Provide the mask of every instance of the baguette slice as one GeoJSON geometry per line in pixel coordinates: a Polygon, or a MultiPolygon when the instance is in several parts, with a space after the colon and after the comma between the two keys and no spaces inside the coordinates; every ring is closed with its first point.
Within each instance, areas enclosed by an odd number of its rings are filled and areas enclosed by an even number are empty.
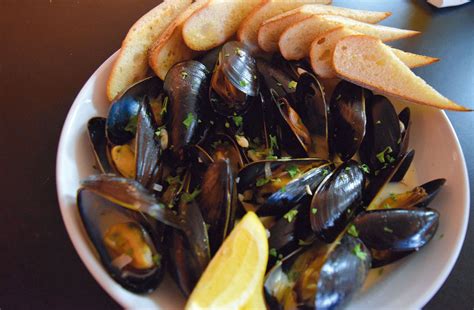
{"type": "Polygon", "coordinates": [[[210,0],[208,4],[193,14],[184,24],[182,32],[184,40],[187,46],[193,50],[202,51],[209,50],[222,44],[236,33],[242,21],[257,7],[263,3],[263,0],[210,0]]]}
{"type": "Polygon", "coordinates": [[[111,73],[107,82],[107,96],[110,101],[114,99],[130,86],[136,82],[146,77],[148,69],[148,50],[152,44],[177,16],[191,4],[192,0],[166,0],[140,18],[131,28],[127,34],[123,42],[118,56],[113,66],[111,73]]]}
{"type": "Polygon", "coordinates": [[[350,18],[364,22],[373,23],[379,22],[392,14],[389,12],[378,12],[357,10],[331,6],[316,4],[307,4],[309,5],[304,5],[290,11],[283,13],[265,21],[261,26],[258,32],[258,45],[265,51],[270,52],[274,52],[278,51],[278,41],[282,33],[291,25],[313,16],[325,14],[341,16],[350,18]]]}
{"type": "Polygon", "coordinates": [[[341,16],[327,15],[315,15],[311,17],[295,24],[287,28],[283,33],[279,39],[279,48],[284,58],[288,60],[298,60],[308,56],[312,42],[319,36],[331,29],[341,26],[345,26],[350,29],[358,32],[380,38],[383,41],[391,41],[408,37],[418,34],[420,32],[365,23],[341,16]]]}
{"type": "Polygon", "coordinates": [[[192,59],[199,54],[199,52],[192,50],[186,45],[182,36],[182,28],[184,23],[192,14],[206,5],[210,0],[199,0],[195,2],[179,15],[176,19],[161,35],[151,48],[149,52],[149,64],[157,76],[164,80],[165,77],[170,68],[175,64],[183,61],[192,59]]]}
{"type": "Polygon", "coordinates": [[[457,104],[443,96],[430,86],[422,79],[414,74],[395,54],[390,47],[384,44],[378,39],[370,36],[360,35],[356,35],[341,39],[336,45],[333,55],[333,66],[338,76],[351,82],[361,86],[386,95],[400,98],[409,101],[442,109],[461,111],[469,111],[471,110],[457,104]]]}
{"type": "MultiPolygon", "coordinates": [[[[311,45],[310,52],[310,60],[313,71],[319,76],[323,78],[336,78],[336,73],[332,66],[332,55],[337,42],[341,39],[348,36],[361,34],[342,26],[326,32],[315,39],[311,45]]],[[[392,50],[399,59],[409,67],[412,68],[429,65],[440,60],[439,59],[427,56],[419,55],[392,48],[392,50]]]]}
{"type": "Polygon", "coordinates": [[[238,30],[237,35],[238,40],[242,42],[252,51],[258,51],[258,31],[262,23],[266,20],[275,16],[299,7],[305,4],[312,3],[330,4],[332,0],[295,0],[291,1],[273,0],[265,0],[265,2],[261,5],[242,22],[238,30]]]}

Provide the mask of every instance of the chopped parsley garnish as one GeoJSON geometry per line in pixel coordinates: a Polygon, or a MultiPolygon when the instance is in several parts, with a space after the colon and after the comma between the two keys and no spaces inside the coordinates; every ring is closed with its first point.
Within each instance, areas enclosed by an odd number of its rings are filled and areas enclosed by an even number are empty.
{"type": "Polygon", "coordinates": [[[274,160],[278,159],[278,157],[274,155],[270,155],[266,156],[266,159],[269,160],[274,160]]]}
{"type": "Polygon", "coordinates": [[[231,118],[233,118],[234,124],[238,127],[240,127],[243,123],[243,118],[244,117],[235,115],[231,118]]]}
{"type": "Polygon", "coordinates": [[[300,171],[296,165],[290,165],[286,170],[292,179],[297,176],[300,172],[300,171]]]}
{"type": "Polygon", "coordinates": [[[278,149],[279,149],[276,136],[274,136],[270,134],[269,136],[270,140],[270,146],[271,150],[278,149]]]}
{"type": "Polygon", "coordinates": [[[367,164],[363,164],[358,167],[365,172],[367,174],[371,173],[370,172],[370,169],[367,164]]]}
{"type": "Polygon", "coordinates": [[[159,139],[161,136],[162,132],[162,128],[158,128],[155,132],[155,134],[159,139]]]}
{"type": "Polygon", "coordinates": [[[385,157],[389,154],[393,152],[392,148],[389,146],[387,146],[384,150],[376,155],[377,158],[380,163],[385,163],[385,157]]]}
{"type": "Polygon", "coordinates": [[[275,248],[271,248],[269,251],[269,255],[276,258],[278,255],[277,250],[275,248]]]}
{"type": "Polygon", "coordinates": [[[345,171],[350,171],[352,169],[349,167],[347,167],[346,166],[345,171]]]}
{"type": "Polygon", "coordinates": [[[181,181],[179,175],[178,175],[174,177],[170,176],[169,175],[166,179],[166,182],[170,185],[181,183],[181,181]]]}
{"type": "Polygon", "coordinates": [[[257,178],[256,185],[258,187],[260,187],[270,182],[270,178],[259,178],[258,180],[257,178]]]}
{"type": "Polygon", "coordinates": [[[288,88],[291,89],[296,89],[297,85],[297,82],[295,81],[290,81],[288,84],[288,88]]]}
{"type": "Polygon", "coordinates": [[[168,105],[169,97],[166,96],[163,101],[162,106],[160,113],[160,115],[162,115],[167,112],[167,109],[168,105]]]}
{"type": "Polygon", "coordinates": [[[394,231],[388,227],[384,227],[384,231],[387,232],[391,233],[394,231]]]}
{"type": "Polygon", "coordinates": [[[329,170],[325,169],[323,169],[322,172],[323,176],[325,176],[329,174],[329,170]]]}
{"type": "Polygon", "coordinates": [[[397,197],[395,193],[391,193],[389,194],[391,199],[393,200],[391,201],[395,201],[393,202],[397,201],[397,197]]]}
{"type": "Polygon", "coordinates": [[[442,232],[439,236],[439,239],[441,239],[445,236],[444,235],[442,232]]]}
{"type": "Polygon", "coordinates": [[[396,159],[390,155],[388,153],[387,156],[386,156],[389,163],[392,163],[396,161],[396,159]]]}
{"type": "Polygon", "coordinates": [[[298,210],[294,209],[289,211],[282,217],[284,218],[290,223],[292,222],[298,213],[298,210]]]}
{"type": "Polygon", "coordinates": [[[182,198],[184,202],[190,202],[194,200],[200,193],[201,192],[200,189],[196,188],[192,193],[183,193],[182,198]]]}
{"type": "Polygon", "coordinates": [[[286,192],[286,186],[284,186],[279,190],[282,192],[286,192]]]}
{"type": "Polygon", "coordinates": [[[390,204],[386,203],[383,205],[384,210],[385,209],[390,209],[391,208],[390,204]]]}
{"type": "Polygon", "coordinates": [[[249,83],[243,80],[241,80],[240,79],[239,84],[241,87],[246,87],[248,84],[249,83]]]}
{"type": "Polygon", "coordinates": [[[189,112],[186,118],[183,122],[183,123],[186,127],[188,130],[189,128],[196,119],[193,113],[189,112]]]}
{"type": "Polygon", "coordinates": [[[225,122],[225,126],[226,128],[230,128],[230,123],[229,122],[225,122]]]}
{"type": "Polygon", "coordinates": [[[135,115],[130,118],[128,123],[125,128],[125,130],[133,134],[135,134],[137,128],[138,116],[139,115],[135,115]]]}
{"type": "Polygon", "coordinates": [[[312,209],[311,207],[311,212],[313,215],[317,213],[318,211],[318,209],[313,207],[312,209]]]}
{"type": "Polygon", "coordinates": [[[235,48],[235,54],[241,57],[244,56],[244,52],[239,48],[237,48],[239,47],[235,48]]]}
{"type": "Polygon", "coordinates": [[[359,234],[355,226],[356,225],[351,224],[349,227],[348,232],[351,236],[356,237],[360,236],[359,235],[359,234]]]}
{"type": "Polygon", "coordinates": [[[183,71],[181,72],[181,76],[183,80],[187,78],[188,74],[187,72],[183,71]]]}
{"type": "Polygon", "coordinates": [[[359,259],[364,260],[366,259],[367,255],[366,253],[362,251],[361,246],[360,244],[356,244],[353,250],[353,254],[357,256],[359,259]]]}
{"type": "Polygon", "coordinates": [[[299,239],[298,241],[298,245],[301,246],[311,245],[312,243],[311,241],[307,241],[299,239]]]}
{"type": "Polygon", "coordinates": [[[153,254],[152,257],[152,259],[154,263],[156,266],[160,266],[161,264],[161,255],[157,254],[153,254]]]}

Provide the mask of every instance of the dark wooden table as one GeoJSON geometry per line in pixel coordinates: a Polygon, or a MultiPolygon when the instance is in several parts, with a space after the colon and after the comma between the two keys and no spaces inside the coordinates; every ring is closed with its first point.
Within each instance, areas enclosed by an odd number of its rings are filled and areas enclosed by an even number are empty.
{"type": "MultiPolygon", "coordinates": [[[[132,23],[160,1],[154,0],[0,0],[0,149],[1,197],[0,228],[0,309],[33,308],[118,308],[117,304],[98,286],[81,262],[72,246],[62,222],[57,202],[55,184],[55,169],[56,151],[62,124],[75,97],[88,78],[100,64],[120,46],[121,41],[132,23]]],[[[393,16],[383,24],[421,30],[425,35],[399,43],[398,47],[411,51],[441,57],[443,62],[417,71],[442,93],[456,101],[474,108],[474,3],[456,8],[437,10],[422,1],[353,1],[333,0],[336,5],[393,11],[393,16]]],[[[445,284],[425,308],[429,309],[474,309],[474,266],[472,262],[474,255],[473,214],[463,249],[454,269],[445,284]]],[[[459,137],[466,157],[472,184],[474,172],[474,113],[448,113],[459,137]]]]}

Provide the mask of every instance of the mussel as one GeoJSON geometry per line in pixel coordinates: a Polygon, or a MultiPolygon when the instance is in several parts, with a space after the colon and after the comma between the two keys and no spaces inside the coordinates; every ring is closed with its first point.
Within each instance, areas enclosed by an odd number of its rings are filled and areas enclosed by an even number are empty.
{"type": "Polygon", "coordinates": [[[141,214],[121,207],[100,195],[87,189],[79,189],[77,196],[77,203],[82,221],[87,232],[99,255],[104,267],[117,282],[127,289],[137,293],[143,293],[150,292],[156,288],[161,281],[164,271],[165,250],[163,246],[152,221],[141,214]]]}
{"type": "Polygon", "coordinates": [[[196,61],[191,60],[179,63],[173,66],[168,72],[165,78],[164,85],[164,89],[169,98],[167,117],[167,125],[169,136],[170,149],[177,158],[184,159],[185,155],[184,151],[189,146],[198,142],[204,133],[200,129],[200,123],[206,121],[206,104],[209,100],[206,92],[208,88],[208,71],[204,65],[196,61]]]}
{"type": "Polygon", "coordinates": [[[211,104],[214,110],[218,113],[225,116],[230,116],[243,114],[258,97],[259,87],[259,79],[255,60],[242,42],[230,41],[223,45],[213,72],[209,94],[211,104]]]}
{"type": "Polygon", "coordinates": [[[99,117],[94,117],[89,120],[87,125],[89,137],[92,146],[96,161],[98,165],[99,170],[103,173],[115,173],[115,169],[111,163],[111,157],[109,148],[106,136],[106,119],[99,117]]]}

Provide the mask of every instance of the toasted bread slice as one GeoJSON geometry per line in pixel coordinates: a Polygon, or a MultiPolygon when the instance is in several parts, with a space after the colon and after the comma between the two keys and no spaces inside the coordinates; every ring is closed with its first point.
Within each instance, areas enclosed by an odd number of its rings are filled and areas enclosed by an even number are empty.
{"type": "Polygon", "coordinates": [[[210,0],[199,0],[195,2],[179,15],[173,23],[167,28],[153,45],[149,52],[149,64],[158,77],[159,77],[163,80],[171,67],[175,64],[183,61],[192,59],[200,53],[193,50],[186,45],[182,36],[182,28],[184,23],[192,14],[206,5],[210,0]]]}
{"type": "Polygon", "coordinates": [[[309,55],[311,43],[319,36],[329,30],[340,26],[344,26],[355,31],[380,38],[383,41],[390,41],[408,37],[418,34],[420,32],[377,25],[370,24],[339,16],[327,15],[315,15],[289,27],[284,31],[279,39],[279,48],[284,58],[288,60],[299,60],[309,55]]]}
{"type": "Polygon", "coordinates": [[[333,53],[333,66],[338,76],[351,82],[361,86],[386,95],[400,98],[409,101],[442,109],[461,111],[469,111],[469,109],[457,104],[443,96],[430,86],[422,79],[414,74],[395,54],[390,47],[382,43],[380,39],[364,35],[347,36],[337,43],[333,53]]]}
{"type": "Polygon", "coordinates": [[[258,33],[258,45],[265,51],[270,52],[274,52],[278,51],[278,41],[281,35],[289,26],[312,16],[326,14],[341,16],[350,18],[364,22],[373,23],[379,22],[392,14],[389,12],[384,12],[364,11],[331,6],[316,4],[307,4],[269,19],[262,23],[258,33]]]}
{"type": "Polygon", "coordinates": [[[148,70],[148,50],[152,44],[180,13],[184,10],[191,4],[192,0],[166,0],[140,18],[131,28],[127,34],[123,42],[118,56],[115,62],[108,80],[106,93],[109,100],[111,101],[119,95],[130,86],[139,80],[143,79],[146,75],[148,70]]]}
{"type": "MultiPolygon", "coordinates": [[[[310,52],[310,59],[313,70],[317,75],[323,78],[336,78],[336,73],[332,66],[332,53],[338,41],[343,38],[348,36],[361,34],[342,26],[340,26],[324,33],[315,39],[311,45],[310,52]]],[[[396,55],[401,60],[410,68],[425,66],[438,61],[440,59],[427,56],[419,55],[406,52],[392,48],[392,50],[396,55]]]]}
{"type": "Polygon", "coordinates": [[[255,11],[248,15],[246,19],[242,22],[238,30],[237,35],[238,40],[242,42],[252,51],[258,51],[258,31],[262,23],[266,20],[275,16],[294,9],[306,4],[313,3],[330,4],[332,0],[295,0],[291,1],[273,0],[266,0],[263,4],[258,7],[255,11]]]}
{"type": "Polygon", "coordinates": [[[263,0],[235,0],[231,1],[225,0],[210,0],[208,4],[196,12],[184,23],[182,31],[184,40],[188,47],[194,50],[201,51],[209,50],[222,44],[236,33],[242,21],[257,7],[263,3],[263,0]]]}

